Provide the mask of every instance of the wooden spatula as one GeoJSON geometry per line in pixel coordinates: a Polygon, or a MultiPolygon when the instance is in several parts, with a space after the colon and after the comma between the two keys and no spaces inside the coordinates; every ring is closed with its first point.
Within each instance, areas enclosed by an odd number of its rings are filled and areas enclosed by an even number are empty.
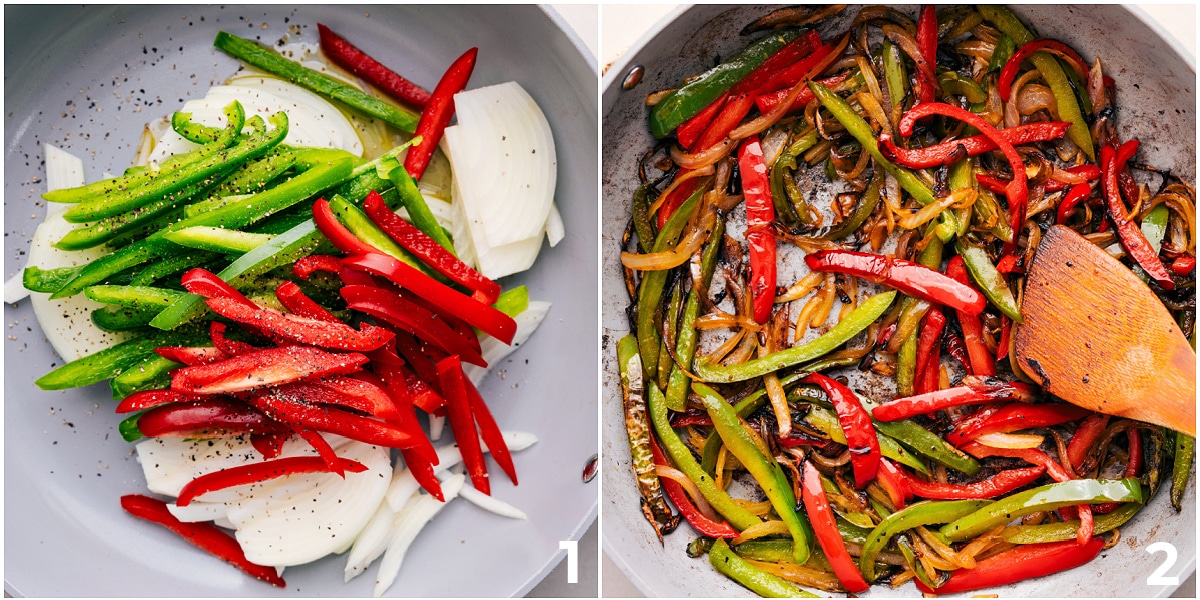
{"type": "Polygon", "coordinates": [[[1043,236],[1027,276],[1021,310],[1024,321],[1016,330],[1016,359],[1027,374],[1055,396],[1094,411],[1150,422],[1196,436],[1196,355],[1177,324],[1148,287],[1125,266],[1069,228],[1055,225],[1043,236]]]}

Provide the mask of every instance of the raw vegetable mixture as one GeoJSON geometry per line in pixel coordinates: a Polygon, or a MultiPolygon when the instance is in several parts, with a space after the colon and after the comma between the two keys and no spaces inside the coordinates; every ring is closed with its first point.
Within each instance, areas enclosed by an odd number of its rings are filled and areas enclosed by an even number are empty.
{"type": "Polygon", "coordinates": [[[319,53],[290,46],[280,52],[221,31],[213,45],[250,66],[163,121],[147,126],[135,165],[119,176],[84,185],[80,159],[46,145],[49,214],[34,239],[24,276],[5,288],[10,302],[30,291],[41,326],[66,364],[37,379],[41,389],[56,390],[110,381],[123,437],[135,445],[152,496],[135,492],[119,500],[129,514],[163,526],[261,580],[284,587],[283,568],[347,551],[347,582],[382,556],[374,594],[388,590],[420,529],[457,495],[504,517],[527,518],[519,509],[491,496],[486,452],[516,485],[516,452],[536,442],[531,434],[502,430],[476,387],[489,368],[530,337],[550,306],[530,299],[524,286],[505,290],[495,280],[531,267],[546,236],[554,246],[564,233],[554,204],[555,152],[546,118],[516,82],[467,90],[479,53],[472,47],[455,60],[429,92],[376,61],[321,24],[319,53]],[[456,443],[434,447],[447,420],[456,443]],[[429,434],[417,418],[428,414],[429,434]]]}
{"type": "Polygon", "coordinates": [[[876,585],[902,586],[911,580],[922,593],[950,594],[1005,585],[1084,565],[1118,541],[1120,528],[1161,490],[1179,512],[1194,458],[1194,438],[1155,425],[1098,414],[1055,399],[1030,382],[1014,360],[1014,331],[1020,327],[1023,275],[1050,226],[1068,226],[1122,261],[1150,287],[1195,346],[1195,191],[1191,182],[1138,161],[1138,140],[1122,137],[1116,101],[1127,82],[1059,40],[1040,38],[1007,7],[921,7],[916,13],[883,7],[858,8],[849,30],[831,31],[822,22],[845,6],[778,9],[741,30],[748,43],[739,54],[647,98],[649,130],[662,142],[646,150],[621,255],[630,302],[630,334],[617,345],[626,424],[643,514],[661,539],[685,521],[698,536],[688,547],[690,557],[708,556],[713,568],[763,596],[811,596],[810,590],[861,593],[876,585]]]}

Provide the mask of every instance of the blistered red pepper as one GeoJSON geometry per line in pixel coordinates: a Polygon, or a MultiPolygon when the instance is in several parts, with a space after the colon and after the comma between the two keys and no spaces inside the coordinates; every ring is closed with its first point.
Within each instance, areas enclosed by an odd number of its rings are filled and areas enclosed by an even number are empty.
{"type": "Polygon", "coordinates": [[[1130,217],[1121,193],[1117,175],[1123,171],[1126,163],[1136,152],[1139,142],[1135,140],[1130,140],[1121,145],[1119,149],[1114,150],[1110,144],[1101,148],[1101,164],[1104,193],[1110,218],[1114,224],[1122,245],[1130,256],[1161,288],[1168,290],[1174,290],[1174,283],[1158,255],[1138,226],[1130,217]]]}
{"type": "Polygon", "coordinates": [[[1068,456],[1073,469],[1077,469],[1082,465],[1088,454],[1107,426],[1111,418],[1110,415],[1095,413],[1087,417],[1080,423],[1068,445],[1068,456]]]}
{"type": "Polygon", "coordinates": [[[331,61],[379,88],[398,101],[418,109],[423,109],[429,100],[430,96],[429,92],[383,65],[322,24],[318,23],[321,49],[331,61]]]}
{"type": "Polygon", "coordinates": [[[844,273],[860,277],[892,287],[912,296],[959,310],[971,315],[977,315],[983,311],[987,302],[983,295],[969,286],[960,283],[937,271],[914,262],[889,256],[845,250],[822,250],[804,256],[806,263],[812,271],[844,273]]]}
{"type": "MultiPolygon", "coordinates": [[[[910,149],[897,146],[890,135],[882,133],[879,138],[881,152],[885,157],[899,165],[911,168],[930,168],[950,164],[951,161],[977,155],[998,149],[996,143],[987,136],[982,134],[944,141],[927,147],[910,149]]],[[[1011,144],[1016,145],[1055,140],[1064,137],[1071,123],[1050,121],[1025,124],[998,130],[998,134],[1011,144]]]]}
{"type": "Polygon", "coordinates": [[[1182,255],[1175,259],[1170,267],[1173,272],[1179,275],[1187,275],[1193,272],[1196,267],[1196,260],[1194,256],[1190,255],[1182,255]]]}
{"type": "Polygon", "coordinates": [[[820,478],[820,475],[812,461],[804,461],[803,481],[800,486],[804,506],[816,538],[825,556],[837,577],[847,591],[854,593],[860,593],[870,588],[855,561],[851,558],[839,531],[820,478]]]}
{"type": "Polygon", "coordinates": [[[1011,86],[1023,61],[1037,51],[1045,50],[1064,58],[1071,66],[1082,81],[1086,81],[1089,75],[1087,65],[1079,54],[1069,46],[1056,40],[1044,38],[1037,38],[1025,44],[1014,52],[1001,70],[998,83],[998,90],[1002,100],[1008,103],[1011,93],[1011,86]]]}
{"type": "Polygon", "coordinates": [[[949,579],[937,588],[930,588],[918,580],[915,585],[924,593],[946,595],[1005,585],[1028,579],[1044,576],[1078,567],[1094,559],[1104,547],[1104,538],[1094,536],[1084,544],[1078,544],[1073,541],[1020,545],[1012,549],[978,561],[974,569],[959,569],[951,572],[949,579]]]}
{"type": "Polygon", "coordinates": [[[478,48],[471,48],[453,62],[438,82],[422,112],[415,131],[415,136],[421,136],[422,140],[420,144],[409,149],[404,162],[404,169],[416,180],[420,179],[440,141],[455,111],[453,95],[464,90],[471,75],[477,59],[478,48]]]}
{"type": "Polygon", "coordinates": [[[921,394],[936,391],[938,386],[938,373],[940,365],[940,343],[946,320],[940,309],[932,306],[924,318],[922,326],[918,336],[915,372],[916,393],[921,394]]]}
{"type": "MultiPolygon", "coordinates": [[[[761,114],[766,114],[775,109],[780,103],[784,101],[791,91],[790,86],[782,89],[758,95],[753,99],[761,114]]],[[[806,85],[793,102],[788,114],[803,111],[808,104],[816,98],[813,92],[806,85]]],[[[840,74],[816,81],[827,88],[831,88],[849,79],[854,71],[847,71],[840,74]]],[[[832,46],[823,46],[813,53],[815,57],[820,53],[818,61],[826,57],[831,50],[832,46]]],[[[807,68],[815,66],[815,62],[807,68]]]]}
{"type": "Polygon", "coordinates": [[[1042,466],[1049,477],[1056,482],[1070,481],[1072,478],[1062,465],[1044,452],[1036,448],[1013,449],[1009,448],[998,448],[984,445],[974,441],[970,441],[960,446],[959,449],[977,458],[984,458],[994,456],[1000,456],[1020,459],[1034,465],[1042,466]]]}
{"type": "MultiPolygon", "coordinates": [[[[971,363],[971,374],[982,376],[992,376],[996,374],[996,362],[984,342],[982,324],[978,315],[971,315],[963,311],[955,311],[962,331],[964,344],[971,363]]],[[[960,255],[954,255],[948,262],[946,275],[958,283],[974,289],[967,272],[964,261],[960,255]]]]}
{"type": "MultiPolygon", "coordinates": [[[[310,456],[297,456],[241,465],[207,473],[196,478],[184,485],[179,494],[175,503],[181,507],[189,505],[192,499],[210,492],[240,485],[259,483],[280,477],[297,474],[330,472],[329,467],[322,458],[310,456]]],[[[358,461],[344,458],[338,458],[341,468],[352,473],[366,472],[367,467],[358,461]]]]}
{"type": "Polygon", "coordinates": [[[856,486],[862,490],[876,476],[881,456],[880,446],[871,418],[853,391],[839,382],[819,373],[813,373],[804,378],[803,382],[818,385],[830,398],[847,441],[847,446],[850,451],[856,486]]]}
{"type": "MultiPolygon", "coordinates": [[[[714,521],[703,514],[687,495],[680,484],[671,478],[659,477],[660,484],[664,492],[691,527],[701,534],[708,537],[730,539],[738,536],[739,532],[726,521],[714,521]]],[[[653,459],[656,465],[669,467],[671,466],[658,444],[656,437],[651,434],[650,439],[653,459]]]]}
{"type": "Polygon", "coordinates": [[[961,385],[945,389],[897,399],[879,405],[871,413],[876,420],[887,422],[902,420],[921,414],[926,414],[949,407],[1017,400],[1028,402],[1033,399],[1033,387],[1021,382],[1011,382],[989,377],[968,376],[964,378],[961,385]]]}
{"type": "Polygon", "coordinates": [[[1038,479],[1046,470],[1043,464],[1020,469],[1010,469],[998,472],[982,480],[967,484],[957,484],[926,481],[902,472],[908,487],[914,495],[921,498],[943,500],[966,499],[985,499],[996,498],[1014,491],[1038,479]]]}
{"type": "Polygon", "coordinates": [[[1002,407],[987,419],[968,427],[959,427],[946,436],[947,441],[957,446],[983,435],[991,433],[1006,433],[1026,429],[1056,425],[1080,419],[1090,414],[1088,410],[1074,405],[1062,403],[1048,404],[1035,404],[1011,403],[1002,407]]]}
{"type": "Polygon", "coordinates": [[[749,249],[749,260],[751,272],[750,285],[753,307],[753,319],[759,323],[765,323],[770,319],[775,298],[776,278],[776,240],[772,224],[774,220],[774,203],[772,199],[768,170],[764,162],[761,144],[757,135],[745,139],[739,148],[738,163],[747,215],[747,226],[745,236],[749,249]]]}
{"type": "Polygon", "coordinates": [[[881,458],[876,480],[882,487],[897,510],[902,509],[906,506],[907,501],[912,499],[914,495],[911,488],[908,484],[909,477],[897,466],[885,458],[881,458]]]}

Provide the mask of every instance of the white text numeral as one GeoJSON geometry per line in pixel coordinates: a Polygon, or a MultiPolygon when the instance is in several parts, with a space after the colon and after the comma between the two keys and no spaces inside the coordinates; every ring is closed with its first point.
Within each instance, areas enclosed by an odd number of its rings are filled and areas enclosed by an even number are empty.
{"type": "Polygon", "coordinates": [[[1153,554],[1161,552],[1165,554],[1165,560],[1147,579],[1147,585],[1151,585],[1172,586],[1179,585],[1179,580],[1178,576],[1166,576],[1165,573],[1172,568],[1177,559],[1177,550],[1173,544],[1166,542],[1156,542],[1146,547],[1146,551],[1153,554]]]}
{"type": "MultiPolygon", "coordinates": [[[[578,583],[578,566],[577,561],[578,541],[560,541],[559,548],[567,551],[567,582],[570,584],[578,583]]],[[[1173,564],[1174,558],[1174,548],[1172,547],[1171,561],[1173,564]]]]}

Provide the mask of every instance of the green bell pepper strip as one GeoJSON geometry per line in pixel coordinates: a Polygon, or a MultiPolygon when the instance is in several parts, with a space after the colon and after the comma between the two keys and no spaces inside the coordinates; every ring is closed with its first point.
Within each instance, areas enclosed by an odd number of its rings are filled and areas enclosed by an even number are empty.
{"type": "Polygon", "coordinates": [[[138,426],[138,419],[148,411],[143,411],[129,416],[120,422],[118,426],[118,430],[124,441],[132,443],[144,437],[138,426]]]}
{"type": "MultiPolygon", "coordinates": [[[[950,167],[948,181],[951,190],[956,191],[969,188],[974,189],[977,183],[972,170],[974,159],[970,158],[955,163],[950,167]]],[[[959,224],[959,229],[954,233],[958,237],[963,237],[967,235],[970,225],[971,207],[955,209],[956,218],[959,224]]]]}
{"type": "Polygon", "coordinates": [[[295,151],[277,146],[275,150],[262,158],[244,164],[223,181],[204,199],[184,207],[184,216],[191,217],[227,205],[240,199],[245,195],[263,191],[273,181],[295,166],[299,154],[295,151]]]}
{"type": "MultiPolygon", "coordinates": [[[[691,290],[682,310],[682,318],[676,337],[675,357],[690,370],[696,353],[699,336],[695,328],[695,323],[699,315],[701,294],[707,294],[719,255],[725,224],[723,219],[717,219],[701,257],[699,287],[691,290]]],[[[691,378],[673,361],[665,396],[668,408],[675,411],[683,411],[686,406],[686,399],[691,387],[691,378]]]]}
{"type": "Polygon", "coordinates": [[[673,91],[651,108],[649,118],[650,131],[655,138],[662,138],[705,108],[720,96],[748,75],[768,58],[788,43],[805,32],[801,29],[786,29],[774,32],[747,47],[737,56],[705,72],[673,91]]]}
{"type": "MultiPolygon", "coordinates": [[[[768,398],[765,387],[760,386],[759,388],[738,402],[735,406],[739,418],[746,419],[754,412],[760,408],[767,402],[768,398]]],[[[720,450],[723,446],[720,436],[709,435],[701,454],[701,466],[706,473],[715,474],[715,467],[720,450]]],[[[789,375],[780,379],[781,386],[786,390],[796,384],[809,373],[803,372],[789,375]]]]}
{"type": "Polygon", "coordinates": [[[192,113],[178,111],[172,114],[171,123],[172,129],[182,137],[191,142],[198,144],[207,144],[216,141],[220,138],[221,129],[194,122],[192,113]]]}
{"type": "MultiPolygon", "coordinates": [[[[932,191],[916,173],[896,165],[882,155],[874,132],[868,123],[844,100],[816,81],[810,81],[809,86],[815,96],[830,113],[870,154],[877,164],[897,179],[901,187],[922,205],[928,205],[936,200],[932,191]]],[[[938,219],[953,230],[957,230],[958,226],[951,212],[943,211],[938,219]]]]}
{"type": "MultiPolygon", "coordinates": [[[[969,475],[977,474],[981,469],[978,461],[949,444],[940,436],[931,432],[912,420],[907,419],[888,423],[875,420],[875,426],[880,432],[893,439],[914,453],[934,462],[969,475]]],[[[867,412],[872,412],[879,404],[865,396],[859,396],[867,412]]]]}
{"type": "Polygon", "coordinates": [[[940,532],[953,542],[965,541],[1018,518],[1036,512],[1052,510],[1065,506],[1114,502],[1132,502],[1140,504],[1144,502],[1143,490],[1136,478],[1114,480],[1101,480],[1083,479],[1054,483],[1013,494],[970,514],[960,517],[941,528],[940,532]]]}
{"type": "Polygon", "coordinates": [[[709,551],[709,561],[717,571],[763,597],[774,598],[802,597],[815,598],[820,596],[809,592],[784,579],[756,568],[733,552],[724,540],[718,539],[709,551]]]}
{"type": "Polygon", "coordinates": [[[623,413],[632,461],[633,469],[642,498],[643,513],[661,540],[663,532],[669,533],[678,522],[664,496],[661,482],[658,476],[651,446],[651,423],[647,416],[646,387],[654,387],[653,383],[645,380],[641,365],[636,339],[631,335],[627,335],[618,342],[617,349],[622,391],[623,413]]]}
{"type": "Polygon", "coordinates": [[[938,77],[938,82],[944,94],[949,95],[956,95],[965,97],[967,101],[974,104],[987,101],[987,92],[971,79],[958,77],[958,74],[952,71],[944,71],[938,77]]]}
{"type": "Polygon", "coordinates": [[[194,226],[217,226],[234,229],[262,220],[268,216],[300,202],[315,194],[344,180],[350,170],[350,160],[340,160],[332,163],[315,166],[285,183],[225,207],[182,220],[149,237],[90,263],[70,282],[51,297],[55,298],[71,296],[88,286],[98,283],[119,272],[158,257],[170,256],[178,247],[165,239],[166,233],[194,226]]]}
{"type": "Polygon", "coordinates": [[[903,102],[906,92],[907,77],[903,61],[900,54],[900,49],[891,42],[884,40],[882,50],[885,80],[892,108],[903,102]]]}
{"type": "Polygon", "coordinates": [[[193,251],[168,257],[147,265],[131,278],[129,285],[134,286],[148,286],[166,277],[192,267],[205,265],[220,255],[204,251],[193,251]]]}
{"type": "Polygon", "coordinates": [[[896,390],[896,397],[905,397],[915,395],[915,383],[917,351],[917,335],[915,331],[903,340],[897,355],[896,390]]]}
{"type": "Polygon", "coordinates": [[[1149,211],[1141,222],[1141,230],[1152,248],[1155,254],[1159,253],[1161,249],[1162,241],[1166,233],[1169,210],[1165,204],[1160,204],[1149,211]]]}
{"type": "MultiPolygon", "coordinates": [[[[834,442],[845,445],[847,441],[836,414],[832,411],[822,407],[813,406],[804,420],[817,429],[825,433],[834,442]]],[[[927,474],[928,470],[921,461],[890,437],[885,435],[878,435],[882,455],[927,474]]]]}
{"type": "Polygon", "coordinates": [[[814,532],[806,519],[796,511],[797,501],[786,475],[773,456],[764,454],[755,443],[743,425],[732,405],[711,388],[701,383],[696,383],[693,387],[713,422],[715,430],[725,445],[757,481],[790,533],[794,544],[793,555],[797,563],[802,564],[808,560],[814,532]]]}
{"type": "Polygon", "coordinates": [[[1012,39],[1006,34],[1002,33],[996,43],[988,68],[988,72],[1000,71],[1012,56],[1016,49],[1012,39]]]}
{"type": "MultiPolygon", "coordinates": [[[[794,563],[793,550],[793,544],[790,540],[782,539],[757,539],[745,541],[732,549],[742,558],[769,562],[794,563]]],[[[859,544],[863,544],[872,529],[860,527],[850,523],[839,517],[836,522],[840,535],[845,542],[859,544]]],[[[804,564],[818,568],[825,566],[827,561],[819,548],[814,548],[809,560],[804,564]]]]}
{"type": "Polygon", "coordinates": [[[174,345],[194,345],[208,339],[208,331],[195,330],[168,332],[157,332],[123,342],[117,345],[65,364],[44,375],[34,383],[44,390],[55,390],[86,386],[117,376],[126,370],[136,366],[147,358],[155,355],[155,348],[174,345]]]}
{"type": "Polygon", "coordinates": [[[1195,438],[1178,432],[1175,439],[1174,458],[1172,472],[1170,496],[1171,503],[1177,512],[1182,510],[1182,498],[1187,488],[1187,484],[1190,476],[1191,467],[1195,457],[1195,438]]]}
{"type": "MultiPolygon", "coordinates": [[[[644,272],[638,291],[637,335],[645,373],[657,373],[659,356],[662,340],[660,330],[662,296],[670,270],[656,270],[644,272]]],[[[695,211],[704,192],[703,188],[693,193],[671,216],[661,229],[652,248],[652,252],[662,252],[674,246],[682,234],[683,229],[695,211]]]]}
{"type": "Polygon", "coordinates": [[[70,222],[91,222],[151,204],[165,197],[176,196],[177,200],[189,186],[205,181],[244,162],[261,156],[283,141],[289,131],[285,112],[271,116],[271,122],[276,125],[275,129],[257,132],[248,136],[235,145],[230,146],[225,142],[235,140],[243,122],[239,116],[243,114],[240,103],[234,101],[225,111],[229,124],[218,140],[202,148],[201,158],[185,166],[165,174],[159,174],[140,186],[116,191],[99,197],[83,200],[63,213],[63,218],[70,222]]]}
{"type": "Polygon", "coordinates": [[[184,247],[226,254],[243,254],[271,240],[274,236],[269,234],[259,234],[208,226],[194,226],[166,233],[163,237],[171,242],[184,247]]]}
{"type": "Polygon", "coordinates": [[[395,187],[413,225],[430,237],[452,254],[456,255],[453,244],[448,234],[438,222],[429,208],[415,181],[399,162],[394,158],[389,161],[381,164],[380,169],[384,169],[389,162],[395,162],[396,166],[388,171],[387,178],[395,187]]]}
{"type": "Polygon", "coordinates": [[[32,265],[26,267],[22,273],[22,285],[31,292],[50,293],[56,292],[69,282],[83,269],[83,265],[76,267],[63,267],[51,269],[43,269],[32,265]]]}
{"type": "Polygon", "coordinates": [[[181,364],[154,354],[135,367],[128,369],[109,381],[114,400],[121,400],[134,393],[142,390],[169,387],[170,383],[169,371],[182,366],[181,364]]]}
{"type": "Polygon", "coordinates": [[[807,343],[760,357],[740,364],[727,366],[714,365],[702,360],[697,360],[694,366],[695,373],[700,380],[708,382],[729,383],[746,380],[815,359],[831,352],[864,330],[884,313],[895,299],[897,293],[893,290],[880,293],[867,299],[824,334],[807,343]]]}
{"type": "Polygon", "coordinates": [[[1017,323],[1023,322],[1016,300],[1002,275],[991,261],[983,247],[975,245],[963,239],[959,239],[956,245],[958,253],[962,257],[970,275],[985,297],[1005,315],[1017,323]]]}
{"type": "Polygon", "coordinates": [[[942,501],[927,500],[914,503],[885,517],[869,535],[862,548],[860,559],[860,568],[867,582],[874,582],[877,578],[874,559],[893,536],[900,532],[922,526],[952,522],[977,512],[993,504],[992,500],[964,500],[942,501]]]}
{"type": "Polygon", "coordinates": [[[159,311],[160,309],[152,309],[121,307],[102,307],[92,311],[90,317],[92,322],[97,328],[108,332],[139,331],[144,329],[159,311]]]}
{"type": "Polygon", "coordinates": [[[657,374],[652,378],[661,389],[667,389],[671,373],[675,366],[672,356],[671,340],[678,342],[679,317],[683,307],[684,300],[681,282],[677,282],[672,288],[670,297],[666,306],[666,317],[664,321],[663,341],[660,347],[657,374]]]}
{"type": "Polygon", "coordinates": [[[357,111],[380,120],[410,134],[414,133],[420,115],[370,96],[352,86],[294,62],[256,42],[221,31],[214,38],[214,46],[237,59],[322,95],[333,99],[357,111]]]}
{"type": "Polygon", "coordinates": [[[850,217],[822,237],[827,240],[836,241],[841,239],[858,230],[874,211],[880,200],[883,178],[882,174],[876,174],[871,180],[850,217]]]}
{"type": "Polygon", "coordinates": [[[740,532],[763,521],[736,503],[732,499],[725,491],[717,486],[711,476],[704,472],[693,456],[691,450],[671,427],[663,393],[654,385],[648,385],[646,397],[651,421],[663,449],[669,456],[678,469],[694,481],[705,498],[719,514],[723,517],[740,532]]]}
{"type": "Polygon", "coordinates": [[[439,274],[435,275],[431,269],[412,255],[393,240],[381,229],[359,208],[344,198],[334,195],[330,201],[330,208],[351,233],[367,244],[392,257],[426,274],[445,281],[439,274]]]}
{"type": "Polygon", "coordinates": [[[797,169],[797,158],[817,143],[817,132],[813,128],[792,142],[780,155],[771,167],[770,174],[770,188],[774,206],[777,216],[785,226],[792,228],[799,224],[810,225],[814,222],[806,200],[796,187],[794,180],[789,172],[797,169]]]}
{"type": "Polygon", "coordinates": [[[650,253],[656,235],[652,220],[649,215],[649,191],[651,187],[651,182],[645,182],[638,187],[634,194],[631,207],[633,225],[638,237],[638,247],[642,253],[650,253]]]}
{"type": "MultiPolygon", "coordinates": [[[[1073,123],[1066,134],[1094,163],[1096,159],[1091,134],[1069,81],[1060,64],[1054,56],[1046,53],[1034,53],[1030,59],[1050,88],[1053,95],[1057,102],[1059,119],[1073,123]]],[[[978,5],[978,9],[985,19],[1010,38],[1015,47],[1023,46],[1035,38],[1008,7],[1000,5],[978,5]]]]}
{"type": "Polygon", "coordinates": [[[504,291],[499,295],[493,307],[511,317],[515,317],[527,310],[529,302],[528,287],[521,285],[504,291]]]}
{"type": "Polygon", "coordinates": [[[87,297],[101,303],[126,307],[142,309],[162,309],[186,293],[175,290],[146,286],[95,285],[87,288],[83,291],[87,297]]]}
{"type": "MultiPolygon", "coordinates": [[[[1072,540],[1076,539],[1080,523],[1079,519],[1036,525],[1024,525],[1008,527],[1001,534],[1009,543],[1020,544],[1033,544],[1072,540]]],[[[1103,515],[1095,515],[1093,522],[1093,533],[1097,535],[1110,531],[1126,523],[1138,512],[1142,509],[1143,505],[1135,502],[1123,504],[1111,512],[1103,515]]]]}

